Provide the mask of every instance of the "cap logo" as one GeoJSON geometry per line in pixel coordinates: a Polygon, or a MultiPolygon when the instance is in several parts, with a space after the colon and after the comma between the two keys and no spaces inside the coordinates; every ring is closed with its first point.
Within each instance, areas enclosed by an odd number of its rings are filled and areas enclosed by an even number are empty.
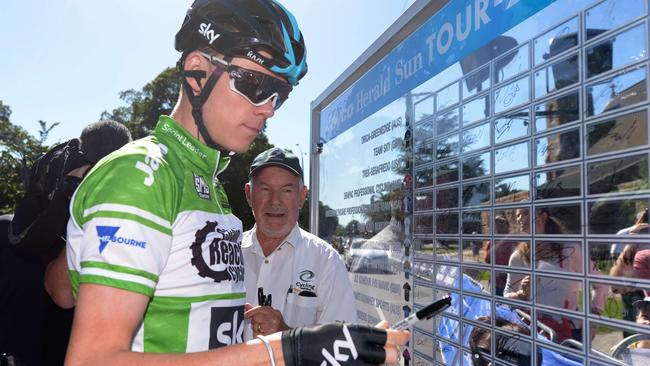
{"type": "Polygon", "coordinates": [[[215,32],[215,30],[211,28],[211,23],[201,23],[199,27],[199,33],[205,37],[208,41],[210,45],[218,38],[220,37],[220,34],[215,32]]]}
{"type": "Polygon", "coordinates": [[[261,65],[264,65],[264,60],[253,52],[249,50],[247,53],[247,57],[255,62],[256,62],[261,65]]]}

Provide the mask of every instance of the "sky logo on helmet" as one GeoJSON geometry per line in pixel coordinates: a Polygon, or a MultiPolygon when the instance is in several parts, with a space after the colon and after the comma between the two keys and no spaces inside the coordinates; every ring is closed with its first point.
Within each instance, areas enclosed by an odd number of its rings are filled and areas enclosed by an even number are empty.
{"type": "Polygon", "coordinates": [[[212,24],[210,23],[201,23],[199,27],[199,33],[205,37],[209,42],[209,44],[211,44],[217,39],[220,37],[220,34],[215,32],[215,30],[211,28],[212,24]]]}
{"type": "Polygon", "coordinates": [[[99,252],[102,253],[104,249],[108,246],[109,242],[131,246],[140,248],[144,249],[146,246],[146,242],[120,236],[116,236],[117,232],[121,227],[107,226],[97,226],[96,229],[100,244],[99,245],[99,252]]]}

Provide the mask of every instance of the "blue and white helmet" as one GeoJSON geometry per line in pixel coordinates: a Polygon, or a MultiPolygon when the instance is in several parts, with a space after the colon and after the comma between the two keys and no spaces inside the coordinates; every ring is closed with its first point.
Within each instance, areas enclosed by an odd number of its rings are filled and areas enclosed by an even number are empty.
{"type": "Polygon", "coordinates": [[[306,55],[304,40],[294,16],[285,8],[274,0],[196,0],[188,11],[184,21],[176,36],[175,45],[176,50],[185,53],[208,46],[228,58],[239,57],[250,59],[276,74],[286,77],[289,83],[295,86],[307,72],[306,55]],[[272,57],[266,57],[261,51],[272,57]]]}

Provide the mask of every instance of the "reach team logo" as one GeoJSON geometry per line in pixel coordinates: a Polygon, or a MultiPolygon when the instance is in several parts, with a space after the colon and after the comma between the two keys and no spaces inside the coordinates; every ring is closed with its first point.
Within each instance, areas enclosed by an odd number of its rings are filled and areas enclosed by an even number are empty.
{"type": "Polygon", "coordinates": [[[146,242],[134,239],[116,235],[120,227],[108,226],[96,226],[96,229],[99,240],[99,252],[102,253],[109,243],[113,243],[123,245],[131,246],[143,249],[146,248],[146,242]]]}
{"type": "Polygon", "coordinates": [[[191,264],[196,267],[200,276],[210,278],[216,282],[226,281],[243,282],[244,278],[244,269],[243,256],[239,239],[241,232],[236,229],[219,229],[217,221],[207,221],[205,226],[195,233],[195,241],[191,244],[190,249],[192,253],[191,264]],[[208,239],[209,234],[213,237],[208,239]]]}

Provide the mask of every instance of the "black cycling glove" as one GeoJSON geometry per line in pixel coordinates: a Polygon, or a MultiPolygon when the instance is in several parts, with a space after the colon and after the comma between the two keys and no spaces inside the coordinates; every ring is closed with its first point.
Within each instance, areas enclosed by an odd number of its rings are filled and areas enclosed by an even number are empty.
{"type": "Polygon", "coordinates": [[[387,339],[386,330],[367,325],[342,323],[331,323],[325,325],[295,328],[282,333],[282,345],[285,364],[289,366],[325,365],[342,366],[377,365],[385,362],[385,351],[383,347],[387,339]]]}

